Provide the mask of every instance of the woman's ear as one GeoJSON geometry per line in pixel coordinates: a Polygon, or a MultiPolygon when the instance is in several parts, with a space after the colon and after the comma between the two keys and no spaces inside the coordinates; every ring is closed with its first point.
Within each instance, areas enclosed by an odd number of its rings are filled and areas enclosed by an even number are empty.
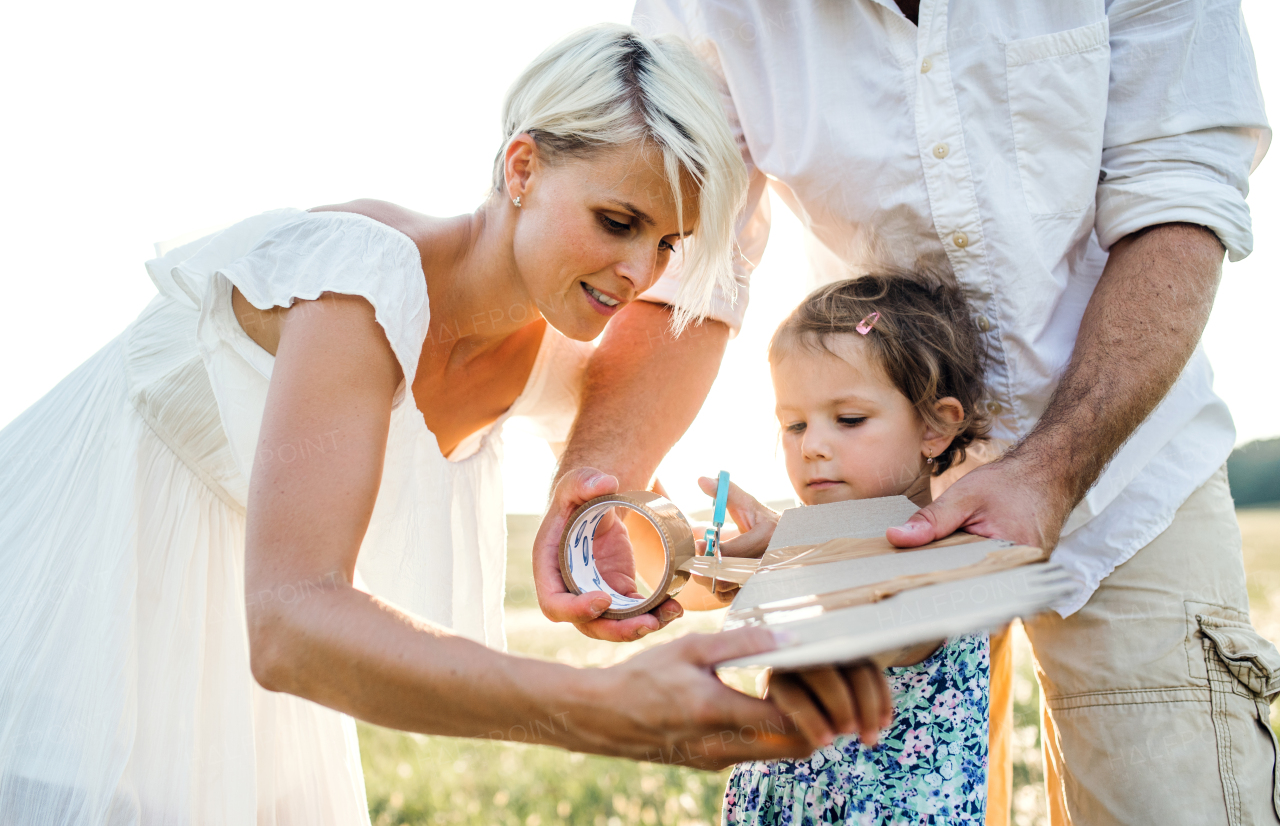
{"type": "Polygon", "coordinates": [[[935,403],[934,409],[937,420],[944,423],[943,427],[926,426],[922,442],[922,449],[928,457],[935,457],[944,452],[958,433],[965,416],[963,405],[955,397],[944,397],[935,403]]]}
{"type": "Polygon", "coordinates": [[[511,139],[506,149],[504,163],[504,179],[508,199],[512,200],[525,196],[530,187],[530,180],[538,163],[538,148],[535,140],[527,133],[521,133],[511,139]]]}

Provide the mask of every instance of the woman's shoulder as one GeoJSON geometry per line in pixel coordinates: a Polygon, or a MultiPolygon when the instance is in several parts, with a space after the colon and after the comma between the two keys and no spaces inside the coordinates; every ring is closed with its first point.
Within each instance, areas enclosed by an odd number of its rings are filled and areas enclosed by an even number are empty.
{"type": "Polygon", "coordinates": [[[376,199],[362,198],[343,203],[313,207],[306,212],[310,215],[355,215],[370,219],[387,227],[405,236],[417,246],[430,234],[433,221],[432,217],[389,202],[376,199]]]}
{"type": "Polygon", "coordinates": [[[377,292],[382,298],[413,307],[425,300],[421,261],[416,242],[403,229],[364,212],[340,207],[298,212],[268,230],[246,254],[219,268],[252,303],[261,308],[275,305],[289,307],[294,299],[314,299],[324,292],[351,292],[373,300],[377,292]]]}
{"type": "MultiPolygon", "coordinates": [[[[210,269],[226,281],[230,300],[212,301],[209,311],[220,318],[225,313],[230,319],[215,326],[233,340],[247,324],[260,332],[283,320],[283,315],[299,301],[314,301],[338,294],[363,298],[371,307],[406,376],[412,378],[429,323],[429,304],[420,256],[415,242],[401,229],[365,213],[342,208],[308,211],[296,210],[280,217],[240,254],[214,263],[210,269]]],[[[263,332],[253,341],[270,354],[277,339],[263,332]]]]}
{"type": "Polygon", "coordinates": [[[474,228],[471,215],[441,217],[424,214],[390,202],[374,199],[358,199],[344,203],[314,207],[301,214],[321,225],[331,222],[335,226],[368,225],[387,235],[394,235],[402,244],[406,240],[417,252],[416,259],[427,277],[455,266],[460,256],[464,255],[473,239],[474,228]]]}

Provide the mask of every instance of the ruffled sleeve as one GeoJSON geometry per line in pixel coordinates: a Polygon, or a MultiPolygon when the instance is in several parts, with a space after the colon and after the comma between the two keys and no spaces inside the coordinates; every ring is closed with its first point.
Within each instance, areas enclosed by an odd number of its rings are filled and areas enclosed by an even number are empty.
{"type": "Polygon", "coordinates": [[[233,287],[257,308],[290,307],[297,300],[315,300],[332,293],[362,296],[370,303],[405,377],[392,402],[398,412],[413,396],[406,390],[412,385],[430,317],[419,249],[409,237],[378,221],[352,213],[313,213],[284,209],[249,219],[214,235],[179,247],[148,264],[148,270],[163,295],[181,304],[192,305],[198,316],[196,340],[225,434],[245,491],[258,447],[258,437],[275,359],[244,331],[232,308],[233,287]]]}
{"type": "Polygon", "coordinates": [[[353,212],[304,213],[269,230],[249,253],[217,269],[256,308],[289,307],[297,300],[315,300],[327,292],[361,296],[370,302],[403,371],[406,385],[412,384],[427,331],[429,312],[419,250],[410,237],[374,219],[353,212]]]}

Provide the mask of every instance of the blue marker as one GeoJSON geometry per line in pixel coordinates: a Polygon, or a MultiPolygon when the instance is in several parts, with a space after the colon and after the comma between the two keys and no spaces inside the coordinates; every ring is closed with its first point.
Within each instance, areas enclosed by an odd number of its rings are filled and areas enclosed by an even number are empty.
{"type": "Polygon", "coordinates": [[[713,514],[713,528],[706,529],[704,536],[706,543],[705,555],[720,557],[720,533],[725,521],[727,508],[727,500],[729,489],[729,472],[721,471],[718,477],[716,498],[713,514]]]}

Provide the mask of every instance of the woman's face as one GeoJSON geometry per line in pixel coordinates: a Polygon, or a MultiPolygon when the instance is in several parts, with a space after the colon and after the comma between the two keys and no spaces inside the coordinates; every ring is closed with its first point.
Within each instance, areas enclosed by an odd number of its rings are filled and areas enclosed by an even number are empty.
{"type": "Polygon", "coordinates": [[[571,339],[592,340],[602,332],[608,320],[656,282],[671,258],[673,247],[693,231],[698,219],[698,192],[692,185],[684,187],[682,225],[678,225],[674,199],[664,174],[662,155],[653,145],[617,148],[583,158],[564,158],[551,165],[532,160],[527,175],[519,180],[522,205],[518,210],[513,247],[515,264],[527,292],[549,324],[571,339]]]}

